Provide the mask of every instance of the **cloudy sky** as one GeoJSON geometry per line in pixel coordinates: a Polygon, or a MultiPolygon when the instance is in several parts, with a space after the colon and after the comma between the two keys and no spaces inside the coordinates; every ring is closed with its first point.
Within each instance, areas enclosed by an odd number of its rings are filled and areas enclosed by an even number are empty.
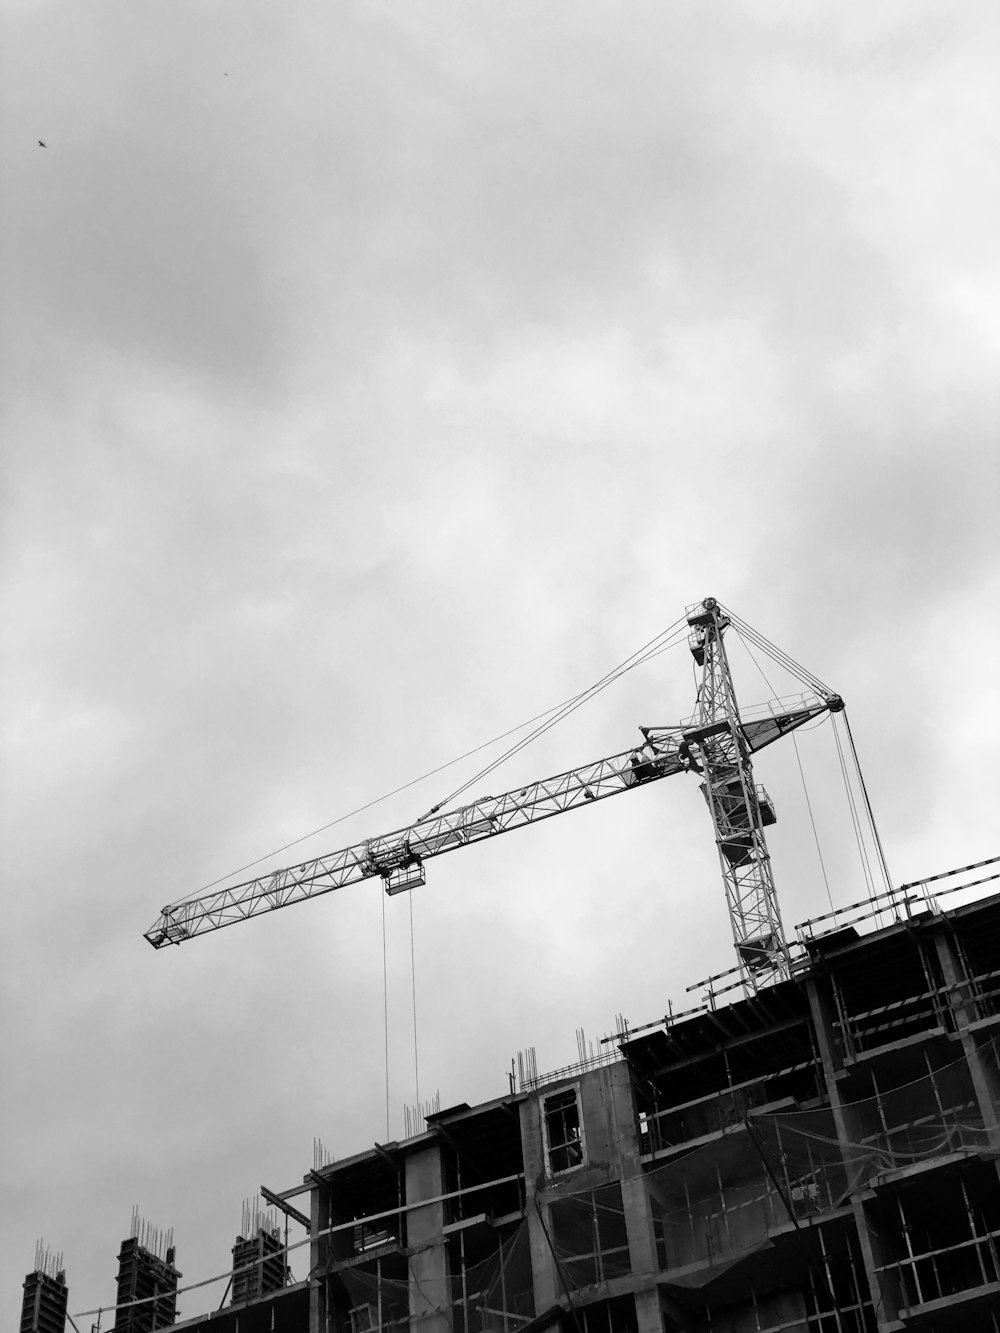
{"type": "MultiPolygon", "coordinates": [[[[368,883],[157,954],[141,938],[162,906],[429,771],[586,687],[706,595],[715,595],[844,695],[896,882],[995,855],[1000,577],[997,537],[1000,322],[998,20],[995,4],[504,0],[366,0],[278,5],[255,0],[7,0],[2,35],[4,869],[1,1307],[11,1322],[39,1235],[65,1254],[73,1312],[113,1299],[116,1254],[135,1203],[154,1226],[173,1228],[186,1281],[225,1270],[246,1195],[295,1184],[311,1166],[314,1136],[342,1157],[386,1138],[382,893],[368,883]]],[[[708,821],[693,779],[679,779],[430,864],[426,889],[387,901],[390,1137],[402,1136],[404,1106],[439,1090],[443,1105],[500,1095],[513,1052],[534,1043],[542,1069],[573,1060],[578,1026],[596,1041],[622,1012],[635,1024],[691,1002],[684,987],[730,964],[729,932],[708,821]]],[[[692,665],[681,647],[636,670],[486,783],[491,792],[630,746],[640,724],[675,722],[693,707],[692,665]]],[[[775,746],[758,764],[782,815],[771,844],[787,924],[829,908],[796,765],[775,746]]],[[[863,896],[828,727],[801,742],[834,902],[863,896]]],[[[281,864],[410,822],[480,766],[471,760],[263,864],[281,864]]],[[[758,673],[733,652],[743,697],[767,697],[758,673]]],[[[185,1316],[219,1303],[221,1286],[181,1300],[185,1316]]]]}

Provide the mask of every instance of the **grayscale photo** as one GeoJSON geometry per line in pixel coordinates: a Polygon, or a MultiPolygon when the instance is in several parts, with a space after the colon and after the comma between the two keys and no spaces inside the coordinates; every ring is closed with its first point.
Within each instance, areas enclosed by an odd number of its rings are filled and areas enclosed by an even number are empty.
{"type": "Polygon", "coordinates": [[[730,0],[6,0],[0,15],[0,432],[3,925],[0,946],[0,1326],[39,1333],[1000,1333],[1000,97],[1000,9],[984,0],[730,0]]]}

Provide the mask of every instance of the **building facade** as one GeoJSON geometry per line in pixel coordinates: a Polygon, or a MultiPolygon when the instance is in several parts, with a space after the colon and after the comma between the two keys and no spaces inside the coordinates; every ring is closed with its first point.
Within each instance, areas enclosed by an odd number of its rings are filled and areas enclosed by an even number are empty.
{"type": "Polygon", "coordinates": [[[270,1291],[246,1266],[282,1263],[275,1248],[239,1257],[239,1300],[211,1314],[174,1325],[195,1333],[467,1333],[764,1333],[884,1333],[908,1329],[1000,1333],[1000,900],[1000,895],[946,912],[932,902],[895,903],[892,920],[879,926],[836,913],[805,928],[791,978],[725,1006],[716,1004],[624,1034],[603,1055],[545,1077],[530,1076],[503,1096],[478,1106],[456,1105],[429,1115],[421,1133],[317,1168],[276,1199],[296,1225],[289,1245],[309,1257],[307,1278],[270,1291]]]}
{"type": "MultiPolygon", "coordinates": [[[[806,930],[792,978],[741,1000],[627,1034],[602,1058],[537,1079],[487,1104],[453,1106],[428,1117],[424,1132],[314,1170],[282,1199],[310,1205],[310,1279],[259,1307],[260,1328],[286,1333],[365,1333],[403,1328],[418,1333],[517,1333],[557,1325],[577,1333],[759,1333],[883,1333],[910,1328],[1000,1333],[1000,896],[949,911],[901,906],[890,924],[866,932],[835,914],[806,930]]],[[[215,1331],[220,1316],[187,1326],[215,1331]]],[[[236,1330],[252,1333],[248,1306],[236,1330]]]]}

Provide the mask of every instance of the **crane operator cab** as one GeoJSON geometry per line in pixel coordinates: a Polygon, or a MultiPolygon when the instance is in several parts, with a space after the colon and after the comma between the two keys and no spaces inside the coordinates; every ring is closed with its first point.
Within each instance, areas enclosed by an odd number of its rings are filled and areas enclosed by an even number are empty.
{"type": "Polygon", "coordinates": [[[630,785],[646,782],[656,776],[656,769],[652,757],[640,750],[635,751],[630,755],[629,762],[630,771],[625,776],[630,785]]]}

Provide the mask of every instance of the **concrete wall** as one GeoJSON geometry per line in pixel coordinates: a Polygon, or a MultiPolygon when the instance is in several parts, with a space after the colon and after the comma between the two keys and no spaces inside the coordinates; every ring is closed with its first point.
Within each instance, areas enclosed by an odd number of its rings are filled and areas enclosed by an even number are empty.
{"type": "MultiPolygon", "coordinates": [[[[447,1333],[451,1320],[446,1312],[450,1299],[446,1246],[443,1230],[445,1224],[444,1203],[439,1201],[411,1209],[407,1215],[407,1246],[409,1257],[409,1298],[412,1330],[416,1333],[447,1333]]],[[[440,1145],[434,1143],[406,1157],[406,1202],[411,1205],[423,1199],[435,1199],[445,1192],[443,1163],[440,1145]]]]}
{"type": "Polygon", "coordinates": [[[567,1296],[552,1249],[551,1202],[561,1197],[620,1181],[632,1273],[646,1278],[627,1284],[635,1289],[639,1333],[662,1333],[659,1295],[649,1279],[657,1267],[651,1210],[642,1175],[638,1128],[628,1067],[622,1062],[585,1072],[574,1079],[544,1087],[522,1103],[521,1116],[529,1231],[537,1311],[546,1309],[567,1296]],[[548,1174],[543,1125],[545,1099],[569,1087],[577,1088],[586,1157],[581,1165],[555,1175],[548,1174]]]}

